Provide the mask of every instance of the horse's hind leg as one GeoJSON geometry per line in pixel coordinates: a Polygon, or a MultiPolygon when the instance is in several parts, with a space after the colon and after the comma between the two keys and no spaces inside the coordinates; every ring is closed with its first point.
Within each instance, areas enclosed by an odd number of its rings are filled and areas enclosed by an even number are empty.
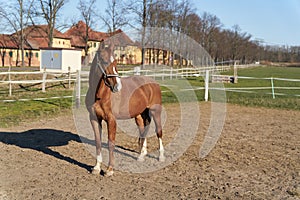
{"type": "Polygon", "coordinates": [[[135,118],[137,126],[138,126],[140,135],[139,139],[140,155],[138,158],[138,161],[144,161],[144,158],[147,154],[147,139],[146,139],[148,131],[149,131],[149,126],[151,121],[150,112],[149,114],[149,109],[147,109],[140,115],[139,115],[135,118]]]}
{"type": "Polygon", "coordinates": [[[150,108],[150,110],[151,114],[155,123],[157,138],[158,136],[159,148],[159,153],[160,153],[159,157],[159,161],[163,162],[164,160],[165,162],[164,149],[162,141],[162,129],[161,118],[162,106],[158,104],[154,105],[150,108]]]}

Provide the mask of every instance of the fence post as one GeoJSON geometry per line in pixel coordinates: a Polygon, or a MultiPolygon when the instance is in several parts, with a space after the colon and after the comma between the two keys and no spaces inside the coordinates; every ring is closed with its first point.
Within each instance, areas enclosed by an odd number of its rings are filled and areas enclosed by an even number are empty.
{"type": "Polygon", "coordinates": [[[205,97],[205,101],[208,101],[208,97],[209,83],[209,70],[206,70],[205,79],[205,95],[204,99],[205,97]]]}
{"type": "Polygon", "coordinates": [[[72,88],[71,87],[71,69],[69,65],[68,70],[68,89],[72,88]]]}
{"type": "Polygon", "coordinates": [[[171,67],[170,72],[170,80],[172,80],[173,74],[173,67],[171,67]]]}
{"type": "Polygon", "coordinates": [[[80,92],[81,88],[81,84],[80,75],[80,70],[77,70],[76,73],[76,94],[74,95],[76,95],[75,99],[76,97],[75,102],[76,108],[79,108],[80,106],[81,90],[80,92]]]}
{"type": "Polygon", "coordinates": [[[236,60],[234,63],[234,83],[238,83],[238,78],[237,69],[236,60]]]}
{"type": "Polygon", "coordinates": [[[9,66],[9,73],[8,71],[9,75],[8,73],[9,87],[9,96],[12,96],[12,89],[11,76],[11,66],[9,66]]]}
{"type": "Polygon", "coordinates": [[[134,75],[138,76],[141,75],[141,68],[139,67],[134,67],[134,75]]]}
{"type": "Polygon", "coordinates": [[[271,77],[270,80],[271,80],[272,94],[273,99],[275,99],[274,83],[273,78],[273,77],[271,77]]]}
{"type": "Polygon", "coordinates": [[[44,68],[44,70],[42,80],[42,92],[46,92],[45,87],[46,89],[46,76],[47,78],[46,68],[44,68]]]}

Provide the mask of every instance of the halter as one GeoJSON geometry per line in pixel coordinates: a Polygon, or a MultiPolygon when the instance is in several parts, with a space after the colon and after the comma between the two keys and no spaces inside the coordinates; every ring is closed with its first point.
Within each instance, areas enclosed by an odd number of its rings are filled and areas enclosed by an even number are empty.
{"type": "Polygon", "coordinates": [[[113,90],[113,86],[109,84],[110,83],[106,81],[108,80],[106,79],[116,77],[120,77],[119,74],[107,74],[104,69],[103,69],[99,63],[98,56],[97,54],[97,65],[101,71],[103,75],[105,85],[111,89],[112,90],[113,90]]]}

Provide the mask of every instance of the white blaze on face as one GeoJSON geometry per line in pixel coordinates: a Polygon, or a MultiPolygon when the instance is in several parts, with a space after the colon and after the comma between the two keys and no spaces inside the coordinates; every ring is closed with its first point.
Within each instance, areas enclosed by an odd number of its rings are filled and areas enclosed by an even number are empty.
{"type": "MultiPolygon", "coordinates": [[[[116,77],[117,85],[117,91],[120,91],[122,89],[122,85],[120,77],[116,77]]],[[[119,75],[118,74],[115,67],[113,67],[113,71],[115,75],[119,75]]]]}
{"type": "Polygon", "coordinates": [[[111,63],[114,62],[114,57],[112,55],[110,58],[111,63]]]}

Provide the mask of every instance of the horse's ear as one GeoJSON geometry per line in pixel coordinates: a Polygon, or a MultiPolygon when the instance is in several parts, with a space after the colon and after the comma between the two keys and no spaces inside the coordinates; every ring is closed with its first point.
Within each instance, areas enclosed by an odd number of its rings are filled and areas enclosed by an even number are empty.
{"type": "Polygon", "coordinates": [[[117,60],[115,59],[112,64],[114,65],[112,66],[117,66],[117,60]]]}
{"type": "Polygon", "coordinates": [[[105,47],[105,43],[103,39],[100,41],[100,46],[99,47],[100,49],[104,49],[105,47]]]}

